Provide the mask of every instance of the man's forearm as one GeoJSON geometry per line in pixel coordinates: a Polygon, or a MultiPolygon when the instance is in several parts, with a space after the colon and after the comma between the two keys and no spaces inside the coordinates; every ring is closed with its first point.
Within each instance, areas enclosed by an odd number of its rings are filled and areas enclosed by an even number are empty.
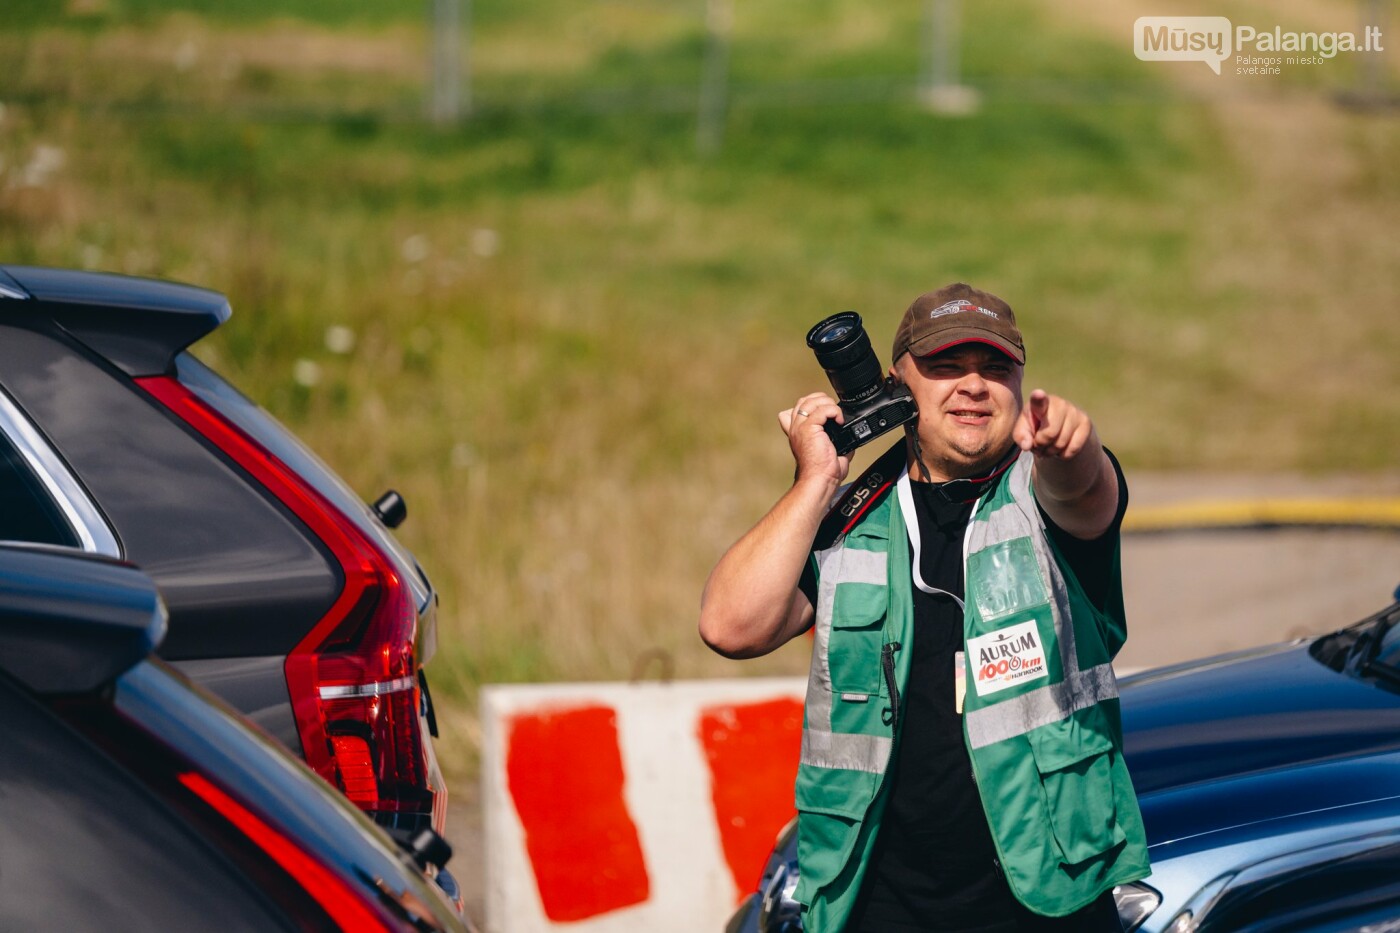
{"type": "Polygon", "coordinates": [[[1116,470],[1096,438],[1072,460],[1037,458],[1035,463],[1034,482],[1038,501],[1052,520],[1063,529],[1076,537],[1091,540],[1103,534],[1112,522],[1117,511],[1119,490],[1116,470]]]}

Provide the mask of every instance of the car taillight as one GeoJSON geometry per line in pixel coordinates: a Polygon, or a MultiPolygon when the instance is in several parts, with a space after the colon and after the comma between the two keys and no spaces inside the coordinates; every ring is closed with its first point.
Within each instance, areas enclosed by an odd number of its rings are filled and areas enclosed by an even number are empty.
{"type": "Polygon", "coordinates": [[[334,555],[344,575],[344,587],[329,611],[289,654],[284,669],[305,758],[309,766],[363,809],[389,817],[396,813],[433,814],[435,826],[446,802],[441,788],[432,787],[419,712],[421,699],[415,660],[418,614],[410,590],[378,547],[318,491],[237,426],[171,376],[137,378],[142,388],[247,472],[304,523],[334,555]]]}

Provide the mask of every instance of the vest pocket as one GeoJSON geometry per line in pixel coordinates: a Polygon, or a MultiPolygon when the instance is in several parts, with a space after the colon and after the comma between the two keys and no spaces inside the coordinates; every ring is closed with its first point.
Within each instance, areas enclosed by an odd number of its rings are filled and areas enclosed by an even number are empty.
{"type": "Polygon", "coordinates": [[[1066,719],[1032,730],[1028,736],[1044,793],[1047,818],[1064,863],[1071,865],[1086,861],[1124,842],[1126,837],[1117,819],[1112,771],[1114,744],[1102,711],[1097,705],[1075,712],[1066,719]]]}
{"type": "Polygon", "coordinates": [[[800,903],[810,906],[819,892],[839,876],[849,860],[861,823],[847,817],[798,810],[798,844],[799,884],[794,896],[800,903]]]}
{"type": "Polygon", "coordinates": [[[864,817],[875,791],[876,775],[861,772],[803,766],[799,769],[796,781],[796,807],[798,811],[798,859],[801,873],[796,899],[809,905],[816,893],[835,879],[847,865],[864,817]]]}
{"type": "Polygon", "coordinates": [[[879,694],[882,682],[881,655],[886,605],[886,587],[849,582],[838,587],[835,592],[835,601],[828,650],[828,661],[833,692],[874,696],[879,694]]]}

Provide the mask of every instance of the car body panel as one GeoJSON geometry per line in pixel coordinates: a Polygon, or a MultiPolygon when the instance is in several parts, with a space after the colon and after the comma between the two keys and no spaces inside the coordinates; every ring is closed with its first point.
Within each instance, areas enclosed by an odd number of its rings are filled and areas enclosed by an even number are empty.
{"type": "Polygon", "coordinates": [[[1361,852],[1391,844],[1400,825],[1400,799],[1393,798],[1307,813],[1197,837],[1183,845],[1175,841],[1154,844],[1148,849],[1153,862],[1153,873],[1143,881],[1161,895],[1162,903],[1142,925],[1143,933],[1159,933],[1167,928],[1181,910],[1194,905],[1198,912],[1242,870],[1299,854],[1309,855],[1327,847],[1350,843],[1361,852]]]}
{"type": "Polygon", "coordinates": [[[5,750],[0,776],[0,927],[13,930],[208,929],[216,916],[219,930],[288,930],[286,922],[248,880],[230,868],[222,854],[194,834],[126,772],[0,675],[0,718],[5,722],[5,750]]]}
{"type": "Polygon", "coordinates": [[[290,749],[298,748],[301,740],[290,712],[285,671],[286,656],[277,655],[268,657],[242,657],[175,660],[168,661],[171,666],[239,711],[241,715],[290,749]]]}
{"type": "Polygon", "coordinates": [[[1338,674],[1309,655],[1307,641],[1274,646],[1265,652],[1221,661],[1213,658],[1168,674],[1125,679],[1121,685],[1125,751],[1137,792],[1144,797],[1163,787],[1179,788],[1271,769],[1400,749],[1400,697],[1378,686],[1338,674]]]}

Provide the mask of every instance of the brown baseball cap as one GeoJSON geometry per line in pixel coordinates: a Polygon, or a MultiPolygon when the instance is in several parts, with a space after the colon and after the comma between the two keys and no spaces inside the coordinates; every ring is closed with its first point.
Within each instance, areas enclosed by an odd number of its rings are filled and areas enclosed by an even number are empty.
{"type": "Polygon", "coordinates": [[[1000,298],[962,283],[955,283],[921,295],[907,309],[895,333],[891,361],[895,361],[907,351],[921,357],[935,354],[955,345],[972,342],[987,344],[1001,351],[1018,363],[1025,364],[1025,353],[1023,340],[1011,308],[1000,298]]]}

